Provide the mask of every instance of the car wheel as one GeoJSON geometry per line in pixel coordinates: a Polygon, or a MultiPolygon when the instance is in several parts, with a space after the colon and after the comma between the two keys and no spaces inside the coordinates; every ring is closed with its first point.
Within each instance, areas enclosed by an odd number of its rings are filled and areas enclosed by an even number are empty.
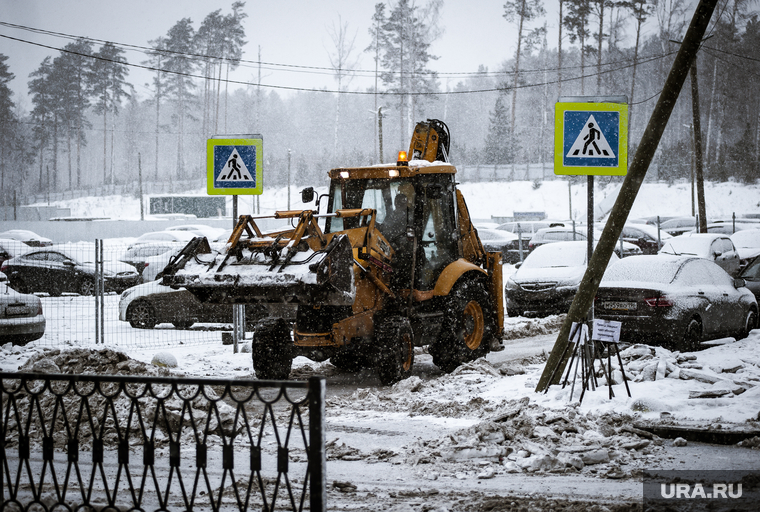
{"type": "Polygon", "coordinates": [[[94,295],[95,291],[95,284],[94,280],[90,279],[84,279],[81,283],[79,289],[79,294],[83,296],[90,296],[94,295]]]}
{"type": "Polygon", "coordinates": [[[702,326],[700,321],[696,318],[692,318],[687,325],[684,335],[683,341],[682,350],[687,352],[699,350],[702,334],[702,326]]]}
{"type": "Polygon", "coordinates": [[[62,294],[62,290],[56,286],[48,291],[50,297],[60,297],[62,294]]]}
{"type": "Polygon", "coordinates": [[[410,376],[414,361],[414,334],[408,318],[404,317],[392,317],[381,320],[375,328],[375,340],[377,352],[376,360],[378,375],[383,385],[391,385],[410,376]]]}
{"type": "Polygon", "coordinates": [[[522,316],[523,314],[523,312],[518,310],[514,308],[510,309],[508,307],[507,312],[508,317],[515,317],[522,316]]]}
{"type": "Polygon", "coordinates": [[[736,338],[738,340],[743,339],[749,336],[750,332],[758,326],[758,314],[756,310],[751,308],[746,314],[743,329],[737,333],[736,338]]]}
{"type": "Polygon", "coordinates": [[[157,322],[153,306],[145,300],[141,300],[134,303],[128,308],[127,315],[127,319],[133,328],[146,329],[150,329],[154,328],[157,322]]]}
{"type": "Polygon", "coordinates": [[[483,283],[465,278],[454,287],[447,298],[441,330],[441,336],[439,340],[429,346],[429,352],[432,356],[434,364],[447,373],[452,371],[462,364],[484,356],[489,352],[492,339],[495,335],[496,327],[495,317],[489,296],[483,283]]]}
{"type": "Polygon", "coordinates": [[[183,320],[179,321],[175,321],[171,323],[178,329],[187,329],[193,325],[195,321],[189,320],[183,320]]]}

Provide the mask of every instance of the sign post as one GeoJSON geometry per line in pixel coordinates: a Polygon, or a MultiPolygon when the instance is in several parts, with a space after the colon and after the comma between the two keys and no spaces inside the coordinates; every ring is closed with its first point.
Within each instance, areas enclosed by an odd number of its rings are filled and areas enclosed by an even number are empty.
{"type": "MultiPolygon", "coordinates": [[[[217,135],[207,140],[207,195],[232,195],[233,227],[236,225],[238,216],[237,195],[261,195],[263,191],[263,139],[261,135],[217,135]]],[[[238,341],[241,336],[245,338],[244,322],[245,314],[245,305],[233,305],[233,352],[238,353],[238,341]]]]}

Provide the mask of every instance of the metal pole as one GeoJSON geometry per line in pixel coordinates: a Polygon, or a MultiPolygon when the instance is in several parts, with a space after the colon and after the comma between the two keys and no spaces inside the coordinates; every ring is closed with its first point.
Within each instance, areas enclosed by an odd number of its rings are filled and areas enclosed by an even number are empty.
{"type": "Polygon", "coordinates": [[[379,156],[380,160],[379,163],[384,163],[383,144],[383,135],[382,122],[383,116],[382,111],[382,107],[379,107],[378,112],[378,130],[379,152],[379,156]]]}
{"type": "Polygon", "coordinates": [[[662,92],[644,133],[631,165],[587,269],[574,300],[558,335],[557,341],[549,357],[535,391],[541,392],[550,385],[549,378],[552,374],[557,375],[563,372],[552,372],[555,366],[565,367],[561,357],[564,352],[564,345],[570,342],[568,338],[572,323],[583,319],[588,312],[625,221],[632,207],[684,83],[718,0],[701,0],[696,9],[683,42],[664,85],[662,92]]]}
{"type": "Polygon", "coordinates": [[[140,208],[140,221],[144,220],[144,208],[143,187],[142,178],[141,159],[141,155],[142,154],[138,153],[138,184],[139,188],[140,208]]]}
{"type": "Polygon", "coordinates": [[[95,252],[94,256],[95,268],[95,293],[94,297],[95,301],[95,344],[97,345],[100,341],[99,337],[100,335],[99,321],[100,317],[99,312],[98,289],[99,283],[100,281],[98,277],[99,273],[98,250],[100,241],[97,238],[95,241],[95,252]]]}
{"type": "Polygon", "coordinates": [[[291,151],[292,150],[288,149],[287,168],[287,209],[290,210],[291,206],[291,193],[290,189],[291,185],[291,151]]]}
{"type": "Polygon", "coordinates": [[[100,322],[101,336],[100,334],[101,343],[105,343],[104,326],[104,296],[105,292],[104,273],[104,254],[103,241],[101,238],[99,247],[100,253],[100,264],[99,287],[99,297],[95,299],[100,301],[100,322]]]}
{"type": "Polygon", "coordinates": [[[310,511],[315,512],[326,512],[326,463],[325,428],[325,405],[326,387],[324,377],[309,377],[309,460],[310,482],[310,511]]]}

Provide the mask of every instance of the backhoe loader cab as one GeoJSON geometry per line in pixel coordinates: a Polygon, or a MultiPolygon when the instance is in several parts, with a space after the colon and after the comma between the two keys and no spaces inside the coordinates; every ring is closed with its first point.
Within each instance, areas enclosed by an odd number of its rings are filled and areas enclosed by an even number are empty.
{"type": "MultiPolygon", "coordinates": [[[[253,217],[242,215],[224,251],[215,254],[202,240],[190,244],[165,270],[164,283],[184,287],[203,300],[226,303],[258,303],[270,307],[270,317],[254,328],[252,352],[254,370],[260,379],[283,379],[289,376],[293,357],[302,355],[318,361],[328,360],[343,370],[376,367],[382,384],[391,384],[410,375],[414,360],[414,347],[426,344],[435,364],[449,373],[460,364],[485,355],[501,338],[503,323],[501,254],[486,253],[470,220],[467,208],[455,181],[456,168],[448,162],[448,130],[442,122],[433,120],[417,125],[408,154],[420,156],[419,160],[400,160],[395,164],[330,170],[330,186],[325,214],[314,210],[276,212],[275,217],[293,219],[294,229],[266,234],[260,232],[253,217]]],[[[314,189],[305,189],[301,195],[305,202],[314,201],[314,189]]]]}

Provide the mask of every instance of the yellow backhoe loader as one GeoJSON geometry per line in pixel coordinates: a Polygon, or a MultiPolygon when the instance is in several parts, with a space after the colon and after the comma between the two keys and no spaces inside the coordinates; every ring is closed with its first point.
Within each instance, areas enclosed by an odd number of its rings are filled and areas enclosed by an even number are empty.
{"type": "MultiPolygon", "coordinates": [[[[170,262],[163,274],[163,284],[186,288],[201,300],[218,303],[266,305],[271,314],[253,329],[252,359],[255,372],[259,379],[287,379],[295,356],[302,355],[317,361],[329,360],[340,369],[376,368],[381,382],[387,385],[411,375],[416,346],[427,345],[435,364],[448,373],[464,362],[486,355],[493,345],[500,345],[503,329],[501,254],[486,252],[470,219],[465,201],[455,182],[456,168],[448,162],[449,128],[438,119],[417,123],[408,152],[400,152],[396,164],[331,169],[329,193],[318,197],[313,208],[278,212],[266,218],[291,219],[291,229],[264,234],[255,222],[263,217],[241,216],[224,250],[213,251],[205,238],[196,238],[170,262]],[[326,197],[327,205],[320,214],[320,205],[326,197]]],[[[316,201],[313,188],[302,190],[303,203],[316,201]]]]}

